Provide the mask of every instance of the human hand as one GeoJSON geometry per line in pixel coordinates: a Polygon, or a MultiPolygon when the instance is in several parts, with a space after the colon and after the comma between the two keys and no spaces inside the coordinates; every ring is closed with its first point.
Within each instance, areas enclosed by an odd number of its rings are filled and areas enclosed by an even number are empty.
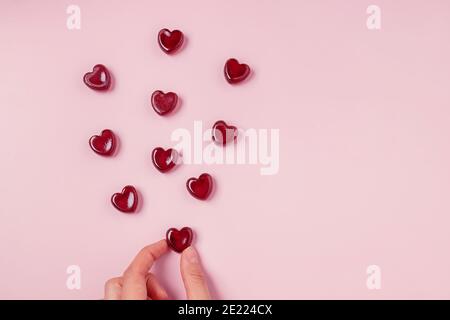
{"type": "MultiPolygon", "coordinates": [[[[160,241],[145,247],[140,251],[125,271],[121,277],[112,278],[105,283],[105,300],[162,300],[169,299],[167,292],[160,284],[154,275],[150,271],[153,264],[169,250],[166,240],[160,240],[160,241]]],[[[197,251],[191,246],[182,251],[180,265],[181,274],[186,291],[187,299],[192,300],[207,300],[211,299],[201,263],[197,251]]]]}

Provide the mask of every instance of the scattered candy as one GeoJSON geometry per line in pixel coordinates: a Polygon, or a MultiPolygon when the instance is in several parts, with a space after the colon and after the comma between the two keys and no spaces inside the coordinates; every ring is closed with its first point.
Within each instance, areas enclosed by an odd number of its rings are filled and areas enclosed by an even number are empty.
{"type": "Polygon", "coordinates": [[[106,156],[110,156],[114,153],[116,146],[116,139],[114,134],[111,130],[107,129],[106,129],[101,132],[101,135],[95,135],[90,138],[89,143],[90,146],[93,151],[100,155],[106,156]]]}
{"type": "MultiPolygon", "coordinates": [[[[138,194],[134,186],[126,185],[120,193],[113,194],[111,201],[114,207],[120,211],[127,213],[136,212],[138,205],[138,194]]],[[[96,64],[91,72],[86,73],[83,78],[84,83],[93,90],[104,91],[111,87],[111,76],[107,68],[101,64],[96,64]]],[[[210,196],[213,189],[213,178],[207,173],[203,173],[197,178],[193,177],[187,180],[186,185],[188,192],[194,197],[200,200],[205,200],[210,196]]],[[[99,155],[108,156],[113,155],[116,149],[116,138],[112,130],[106,129],[99,135],[92,136],[89,141],[90,148],[99,155]]],[[[165,93],[160,90],[155,90],[151,96],[151,104],[156,113],[162,116],[171,113],[176,107],[178,103],[178,97],[176,93],[172,92],[165,93]]],[[[191,245],[193,238],[193,232],[191,228],[185,227],[180,230],[173,228],[169,229],[166,234],[166,240],[170,248],[179,253],[191,245]]],[[[182,31],[163,29],[158,32],[158,44],[166,54],[172,54],[182,47],[184,40],[182,31]]],[[[176,166],[178,154],[176,150],[157,147],[152,152],[152,161],[156,169],[164,173],[169,171],[176,166]]],[[[250,67],[244,63],[240,63],[235,57],[226,61],[224,68],[224,75],[227,81],[231,84],[239,83],[247,79],[251,72],[250,67]]],[[[224,146],[228,143],[236,140],[238,132],[237,128],[227,124],[224,120],[219,120],[212,127],[212,138],[215,143],[224,146]]]]}
{"type": "Polygon", "coordinates": [[[179,49],[182,45],[184,40],[184,36],[182,32],[178,30],[171,31],[167,29],[163,29],[159,31],[158,36],[158,42],[162,50],[168,54],[170,54],[174,52],[179,49]]]}
{"type": "Polygon", "coordinates": [[[170,228],[166,233],[166,240],[169,247],[173,250],[179,253],[183,252],[185,249],[191,245],[193,238],[193,232],[191,228],[187,227],[184,227],[180,230],[179,230],[175,228],[170,228]]]}
{"type": "Polygon", "coordinates": [[[176,164],[176,162],[178,155],[177,151],[173,149],[169,149],[165,150],[162,147],[158,147],[153,150],[152,155],[152,161],[155,167],[161,172],[166,172],[172,169],[176,164]]]}
{"type": "Polygon", "coordinates": [[[171,112],[176,106],[178,102],[178,95],[172,92],[165,93],[162,91],[158,90],[154,92],[153,93],[151,97],[151,103],[153,108],[158,114],[162,116],[167,114],[171,112]]]}
{"type": "Polygon", "coordinates": [[[200,175],[198,179],[193,177],[187,180],[186,186],[190,194],[194,197],[200,200],[206,200],[209,196],[212,190],[213,186],[213,181],[212,177],[208,174],[204,173],[200,175]]]}
{"type": "Polygon", "coordinates": [[[128,185],[123,188],[121,193],[116,193],[112,196],[111,201],[115,208],[123,212],[128,213],[133,213],[137,209],[138,201],[138,195],[136,189],[132,186],[128,185]]]}
{"type": "Polygon", "coordinates": [[[93,71],[85,74],[83,79],[85,84],[92,89],[100,91],[103,91],[109,89],[111,84],[111,78],[110,74],[108,70],[105,66],[101,64],[98,64],[93,67],[93,71]]]}
{"type": "Polygon", "coordinates": [[[230,126],[226,124],[227,123],[222,120],[218,120],[213,126],[212,131],[212,138],[216,143],[221,144],[225,146],[228,142],[233,141],[237,138],[237,128],[234,126],[230,126]]]}
{"type": "Polygon", "coordinates": [[[240,64],[237,59],[232,58],[228,60],[227,61],[224,68],[224,72],[226,80],[231,84],[235,84],[240,82],[244,80],[249,76],[250,72],[250,67],[246,64],[240,64]]]}

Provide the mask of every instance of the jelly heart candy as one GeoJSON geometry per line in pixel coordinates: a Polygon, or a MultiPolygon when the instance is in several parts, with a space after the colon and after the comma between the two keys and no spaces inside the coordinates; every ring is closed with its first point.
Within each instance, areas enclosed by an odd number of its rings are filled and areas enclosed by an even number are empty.
{"type": "Polygon", "coordinates": [[[165,150],[160,147],[158,147],[153,150],[152,155],[152,161],[155,167],[161,172],[166,172],[173,168],[176,164],[177,157],[178,155],[177,151],[173,149],[169,149],[165,150]]]}
{"type": "Polygon", "coordinates": [[[237,59],[232,58],[228,60],[227,61],[224,68],[224,72],[226,80],[231,84],[239,83],[240,82],[244,80],[249,76],[250,72],[250,67],[246,64],[240,64],[237,59]]]}
{"type": "Polygon", "coordinates": [[[134,212],[137,208],[138,202],[138,195],[136,189],[132,186],[128,185],[123,188],[121,193],[116,193],[112,195],[111,201],[115,208],[116,208],[121,211],[126,213],[130,213],[134,212]]]}
{"type": "Polygon", "coordinates": [[[174,52],[179,49],[182,45],[184,40],[184,36],[182,32],[178,30],[171,31],[167,29],[163,29],[159,31],[158,36],[158,42],[160,46],[163,51],[169,54],[174,52]]]}
{"type": "Polygon", "coordinates": [[[111,78],[110,74],[108,70],[105,66],[101,64],[98,64],[93,67],[93,71],[85,74],[83,79],[85,84],[92,89],[101,91],[109,89],[109,88],[111,84],[111,78]]]}
{"type": "Polygon", "coordinates": [[[216,143],[224,145],[229,142],[235,140],[237,136],[237,128],[234,126],[230,126],[226,124],[223,120],[219,120],[213,125],[212,132],[212,138],[216,143]]]}
{"type": "Polygon", "coordinates": [[[92,150],[98,154],[105,156],[110,156],[114,153],[116,146],[116,139],[114,134],[111,130],[107,129],[106,129],[101,132],[101,135],[95,135],[90,138],[89,143],[90,146],[92,150]]]}
{"type": "Polygon", "coordinates": [[[154,92],[153,93],[151,97],[151,103],[154,110],[160,115],[165,115],[171,112],[176,106],[178,101],[178,95],[172,92],[165,93],[162,91],[158,90],[154,92]]]}
{"type": "Polygon", "coordinates": [[[192,196],[200,200],[206,200],[210,194],[212,190],[213,186],[213,181],[212,177],[208,174],[204,173],[200,175],[198,179],[193,177],[193,178],[188,179],[186,185],[189,192],[192,196]]]}
{"type": "Polygon", "coordinates": [[[191,245],[193,238],[193,232],[191,228],[187,227],[184,227],[180,230],[179,230],[175,228],[170,228],[166,233],[166,240],[169,247],[173,250],[179,253],[183,252],[185,249],[191,245]]]}

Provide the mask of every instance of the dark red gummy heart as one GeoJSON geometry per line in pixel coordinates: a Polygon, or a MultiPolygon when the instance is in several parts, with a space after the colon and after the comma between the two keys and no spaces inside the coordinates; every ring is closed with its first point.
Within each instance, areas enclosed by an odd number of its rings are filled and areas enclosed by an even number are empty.
{"type": "Polygon", "coordinates": [[[184,227],[180,230],[179,230],[175,228],[170,228],[166,233],[166,240],[169,247],[173,250],[179,253],[183,252],[185,249],[191,245],[193,238],[193,232],[191,228],[187,227],[184,227]]]}
{"type": "Polygon", "coordinates": [[[92,150],[98,154],[105,156],[110,156],[114,153],[116,146],[116,139],[114,134],[111,130],[107,129],[106,129],[101,132],[101,135],[95,135],[90,138],[89,143],[90,146],[92,150]]]}
{"type": "Polygon", "coordinates": [[[85,84],[92,89],[101,91],[109,89],[111,84],[111,78],[110,74],[108,70],[105,66],[101,64],[98,64],[93,67],[93,71],[85,74],[83,79],[85,84]]]}
{"type": "Polygon", "coordinates": [[[158,42],[160,46],[163,51],[169,54],[174,52],[179,49],[182,45],[184,40],[184,36],[182,32],[178,30],[171,31],[167,29],[163,29],[159,31],[158,36],[158,42]]]}
{"type": "Polygon", "coordinates": [[[158,90],[154,92],[153,93],[151,97],[151,103],[154,110],[160,115],[165,115],[171,112],[176,106],[178,101],[178,95],[172,92],[165,93],[162,91],[158,90]]]}
{"type": "Polygon", "coordinates": [[[250,67],[246,64],[240,64],[237,59],[232,58],[228,60],[227,61],[224,68],[224,72],[226,80],[231,84],[239,83],[240,82],[244,80],[249,76],[250,72],[250,67]]]}
{"type": "Polygon", "coordinates": [[[165,150],[160,147],[158,147],[153,150],[152,155],[152,161],[155,167],[161,172],[166,172],[172,169],[176,164],[177,157],[178,155],[177,151],[173,149],[169,149],[165,150]]]}
{"type": "Polygon", "coordinates": [[[138,203],[138,195],[136,189],[132,186],[128,185],[123,188],[121,193],[116,193],[112,196],[111,201],[114,206],[114,207],[123,212],[127,213],[131,213],[136,211],[138,203]]]}
{"type": "Polygon", "coordinates": [[[191,177],[193,178],[188,179],[186,185],[189,192],[192,196],[200,200],[206,200],[210,194],[212,190],[213,186],[213,181],[212,177],[208,174],[207,173],[203,173],[197,178],[191,177]]]}
{"type": "Polygon", "coordinates": [[[222,120],[218,120],[213,126],[212,131],[212,138],[216,143],[221,144],[224,146],[229,142],[235,140],[237,136],[237,128],[234,126],[230,126],[226,124],[227,123],[222,120]]]}

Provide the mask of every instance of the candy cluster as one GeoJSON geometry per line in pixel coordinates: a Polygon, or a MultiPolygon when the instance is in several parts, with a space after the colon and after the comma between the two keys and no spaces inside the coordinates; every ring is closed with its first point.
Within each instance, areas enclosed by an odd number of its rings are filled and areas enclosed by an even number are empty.
{"type": "MultiPolygon", "coordinates": [[[[118,210],[125,213],[133,213],[137,211],[139,200],[138,193],[134,186],[127,185],[118,193],[113,194],[111,198],[112,205],[118,210]]],[[[100,135],[93,135],[89,140],[89,145],[94,152],[102,156],[113,156],[116,151],[117,138],[111,129],[103,129],[100,135]]],[[[91,89],[99,91],[106,91],[110,89],[112,78],[108,69],[103,64],[98,64],[93,67],[92,71],[85,74],[83,78],[84,83],[91,89]]],[[[152,107],[159,116],[165,116],[171,113],[177,106],[179,100],[177,94],[173,92],[164,92],[156,89],[151,96],[150,101],[152,107]]],[[[198,178],[192,177],[186,181],[186,187],[189,194],[200,200],[207,200],[212,192],[214,183],[211,175],[203,172],[198,178]]],[[[166,173],[172,170],[178,163],[179,153],[171,148],[165,149],[157,146],[151,153],[151,159],[155,168],[162,173],[166,173]]],[[[178,30],[171,31],[167,29],[163,29],[158,32],[157,42],[164,53],[172,55],[182,48],[184,41],[184,34],[178,30]]],[[[170,248],[179,253],[192,244],[193,232],[191,228],[185,227],[179,230],[172,228],[167,231],[166,239],[170,248]]],[[[250,69],[248,65],[239,63],[237,59],[231,58],[224,64],[224,75],[227,82],[231,84],[236,84],[245,80],[250,74],[250,69]]],[[[212,140],[219,145],[224,146],[228,143],[236,140],[238,129],[220,120],[212,126],[212,140]]]]}

